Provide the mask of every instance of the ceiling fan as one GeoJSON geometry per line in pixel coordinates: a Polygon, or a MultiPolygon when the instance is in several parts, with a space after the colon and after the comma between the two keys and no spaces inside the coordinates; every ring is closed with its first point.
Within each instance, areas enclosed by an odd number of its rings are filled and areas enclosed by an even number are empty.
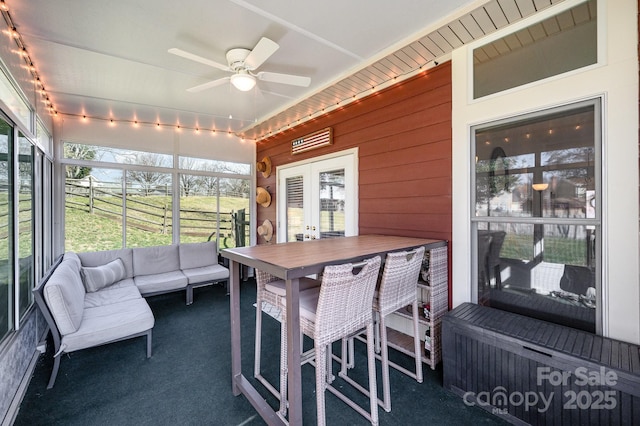
{"type": "Polygon", "coordinates": [[[253,72],[258,68],[272,55],[279,49],[279,44],[263,36],[252,50],[241,48],[234,48],[226,52],[227,65],[216,62],[177,48],[168,49],[169,53],[219,69],[225,71],[234,73],[230,76],[218,79],[187,89],[190,92],[198,92],[224,84],[229,81],[240,91],[250,91],[256,84],[256,80],[304,87],[308,87],[310,83],[310,78],[302,76],[269,72],[253,72]]]}

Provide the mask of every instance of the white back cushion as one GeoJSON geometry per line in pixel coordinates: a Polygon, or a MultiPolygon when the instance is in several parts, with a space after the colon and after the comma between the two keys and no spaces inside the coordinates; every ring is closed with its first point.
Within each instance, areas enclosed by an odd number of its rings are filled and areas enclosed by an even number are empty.
{"type": "Polygon", "coordinates": [[[156,274],[180,270],[179,263],[178,245],[168,245],[166,246],[161,246],[137,248],[133,249],[133,263],[135,276],[156,274]]]}
{"type": "Polygon", "coordinates": [[[126,249],[121,249],[102,251],[79,253],[77,254],[82,263],[82,266],[87,267],[94,267],[104,265],[116,259],[120,258],[124,265],[126,273],[126,278],[131,278],[134,276],[132,252],[134,250],[130,248],[124,248],[126,249]]]}
{"type": "Polygon", "coordinates": [[[64,261],[65,260],[72,260],[74,263],[78,271],[79,271],[82,265],[80,259],[76,253],[74,252],[65,252],[63,256],[64,261]]]}
{"type": "Polygon", "coordinates": [[[63,336],[77,331],[81,324],[83,315],[85,291],[77,266],[76,261],[72,259],[65,259],[58,266],[45,285],[44,292],[44,297],[47,304],[58,327],[59,332],[63,336]]]}
{"type": "Polygon", "coordinates": [[[216,241],[211,242],[191,243],[179,244],[180,269],[184,270],[187,269],[203,267],[217,264],[217,252],[216,241]]]}

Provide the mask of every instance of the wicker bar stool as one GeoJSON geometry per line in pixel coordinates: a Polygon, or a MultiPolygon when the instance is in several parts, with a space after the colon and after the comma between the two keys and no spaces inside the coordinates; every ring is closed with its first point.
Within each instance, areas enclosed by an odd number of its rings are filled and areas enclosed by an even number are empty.
{"type": "MultiPolygon", "coordinates": [[[[423,382],[421,342],[419,331],[417,285],[421,266],[425,251],[425,247],[420,247],[414,250],[390,253],[387,254],[379,285],[373,300],[373,310],[376,316],[376,334],[379,334],[379,346],[381,355],[376,357],[381,359],[383,390],[383,399],[377,401],[387,412],[391,411],[389,368],[390,366],[415,379],[419,384],[423,382]],[[388,345],[386,319],[388,315],[409,305],[412,307],[415,372],[410,371],[388,359],[388,345]]],[[[353,367],[353,339],[349,339],[349,356],[342,356],[342,368],[339,375],[367,395],[367,390],[351,380],[347,375],[347,368],[353,367]]],[[[343,341],[343,354],[345,354],[347,341],[343,341]]],[[[378,340],[376,346],[378,350],[378,340]]]]}
{"type": "MultiPolygon", "coordinates": [[[[286,285],[285,281],[268,273],[256,269],[256,286],[257,290],[256,297],[255,357],[254,360],[254,377],[258,380],[275,396],[280,399],[280,392],[261,375],[261,347],[263,307],[265,302],[271,305],[276,309],[281,309],[279,299],[286,294],[286,285]]],[[[320,287],[320,281],[305,277],[299,279],[299,288],[302,296],[307,290],[320,287]]],[[[284,329],[282,318],[280,326],[284,329]]]]}
{"type": "MultiPolygon", "coordinates": [[[[317,413],[317,425],[325,426],[325,390],[328,390],[367,419],[374,425],[378,425],[378,416],[375,359],[372,301],[380,268],[381,258],[377,256],[357,264],[350,263],[325,267],[322,279],[322,284],[319,290],[311,290],[300,297],[300,327],[302,332],[314,340],[314,348],[302,357],[313,357],[315,364],[317,413]],[[328,347],[331,343],[351,336],[366,328],[370,403],[370,411],[368,412],[328,383],[327,377],[328,347]]],[[[281,415],[286,415],[286,407],[287,377],[287,344],[286,331],[282,326],[281,373],[281,415]]],[[[279,301],[283,304],[287,301],[283,298],[279,301]]]]}

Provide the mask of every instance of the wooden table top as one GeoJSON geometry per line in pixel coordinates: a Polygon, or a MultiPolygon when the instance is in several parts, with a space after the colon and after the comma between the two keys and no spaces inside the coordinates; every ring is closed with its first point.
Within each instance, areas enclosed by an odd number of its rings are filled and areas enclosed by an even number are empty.
{"type": "Polygon", "coordinates": [[[298,278],[307,275],[321,272],[326,265],[360,260],[364,258],[395,251],[405,250],[421,246],[432,248],[444,245],[446,241],[433,239],[380,235],[363,235],[359,236],[344,237],[265,245],[225,249],[221,251],[221,256],[248,266],[254,267],[284,279],[298,278]]]}

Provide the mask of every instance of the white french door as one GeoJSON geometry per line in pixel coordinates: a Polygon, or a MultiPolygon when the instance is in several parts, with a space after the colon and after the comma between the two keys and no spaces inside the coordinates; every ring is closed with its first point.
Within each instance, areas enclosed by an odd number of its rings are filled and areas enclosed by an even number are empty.
{"type": "Polygon", "coordinates": [[[278,167],[278,224],[277,228],[278,242],[285,242],[357,235],[357,151],[351,149],[349,153],[328,158],[323,157],[314,161],[278,167]]]}

